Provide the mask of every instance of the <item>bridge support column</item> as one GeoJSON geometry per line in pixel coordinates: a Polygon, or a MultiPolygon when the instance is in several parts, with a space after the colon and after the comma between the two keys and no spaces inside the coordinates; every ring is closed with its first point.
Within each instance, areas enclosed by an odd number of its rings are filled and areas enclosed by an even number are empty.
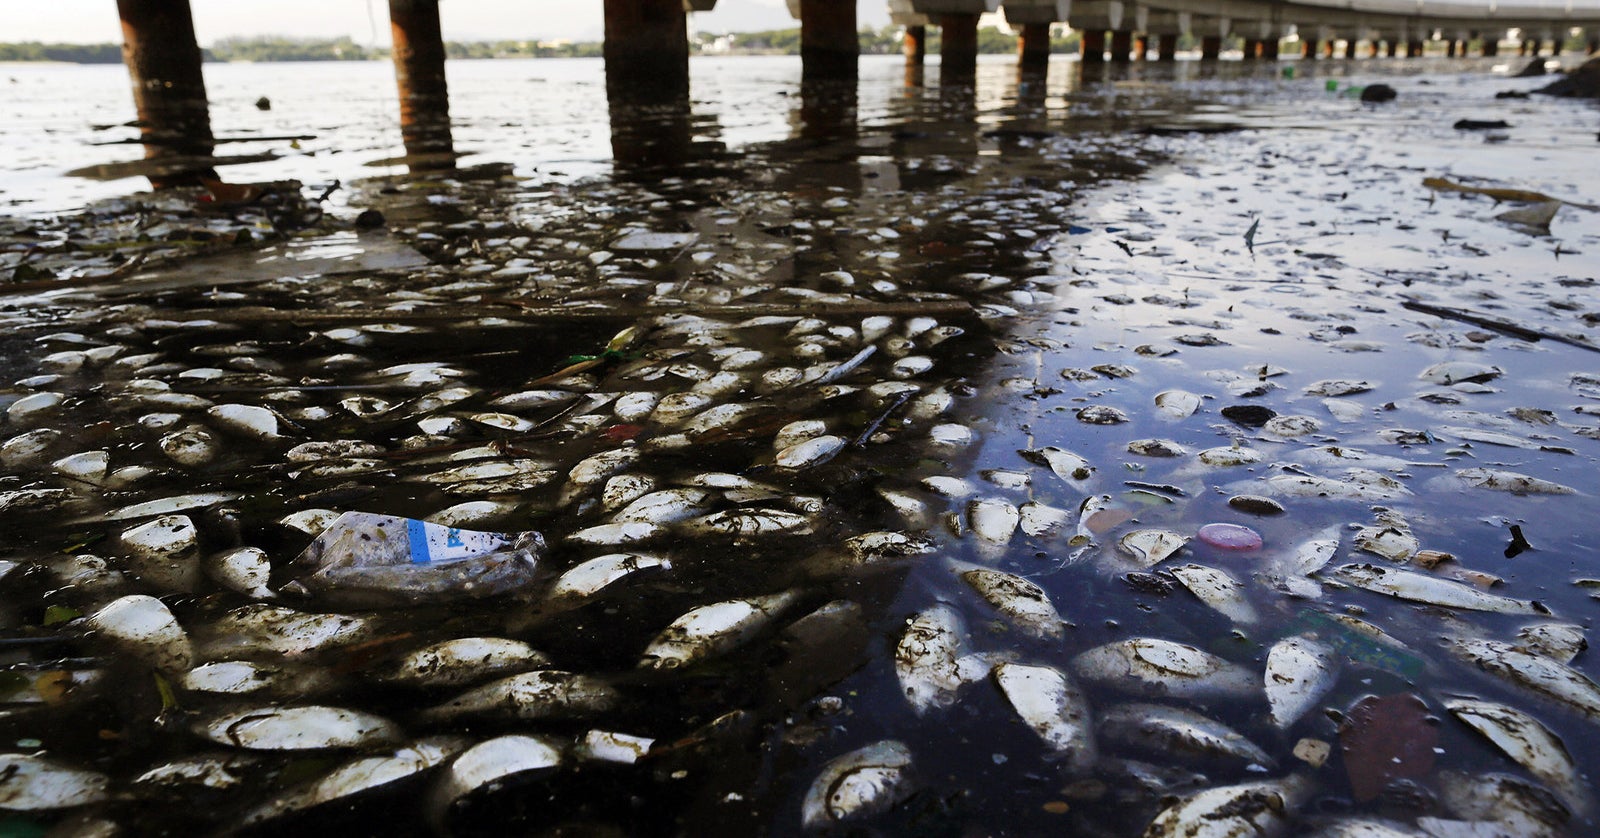
{"type": "Polygon", "coordinates": [[[1454,39],[1446,39],[1446,58],[1455,58],[1457,55],[1457,41],[1454,39]]]}
{"type": "Polygon", "coordinates": [[[1112,30],[1110,38],[1110,60],[1114,63],[1129,63],[1133,42],[1133,32],[1126,30],[1112,30]]]}
{"type": "Polygon", "coordinates": [[[1201,37],[1201,60],[1210,61],[1218,60],[1220,54],[1222,38],[1218,35],[1207,35],[1201,37]]]}
{"type": "Polygon", "coordinates": [[[1357,56],[1357,41],[1353,38],[1345,40],[1345,45],[1342,56],[1346,59],[1355,59],[1357,56]]]}
{"type": "Polygon", "coordinates": [[[1261,56],[1263,60],[1278,61],[1280,56],[1280,39],[1275,35],[1262,41],[1261,46],[1261,56]]]}
{"type": "Polygon", "coordinates": [[[940,66],[941,84],[950,79],[972,79],[976,74],[978,13],[952,13],[938,16],[941,32],[941,61],[940,66]]]}
{"type": "Polygon", "coordinates": [[[682,0],[604,0],[605,35],[604,50],[605,73],[608,88],[622,88],[630,92],[656,91],[665,96],[686,93],[689,87],[687,24],[682,0]]]}
{"type": "Polygon", "coordinates": [[[1301,41],[1302,60],[1316,60],[1318,56],[1318,41],[1314,38],[1308,38],[1301,41]]]}
{"type": "Polygon", "coordinates": [[[1385,53],[1388,58],[1397,58],[1399,42],[1392,38],[1385,40],[1385,53]]]}
{"type": "Polygon", "coordinates": [[[926,54],[926,26],[906,26],[903,38],[903,51],[908,62],[920,65],[924,62],[926,54]]]}
{"type": "Polygon", "coordinates": [[[1242,51],[1243,59],[1247,61],[1257,60],[1260,56],[1261,44],[1261,40],[1247,38],[1243,40],[1242,51]]]}
{"type": "Polygon", "coordinates": [[[1424,56],[1425,43],[1420,40],[1407,41],[1407,47],[1406,58],[1420,58],[1424,56]]]}
{"type": "Polygon", "coordinates": [[[800,0],[802,80],[845,79],[856,79],[859,43],[856,25],[856,4],[854,0],[800,0]]]}
{"type": "MultiPolygon", "coordinates": [[[[201,66],[202,61],[187,0],[117,0],[123,35],[123,60],[129,72],[146,159],[178,155],[210,156],[215,150],[201,66]]],[[[154,188],[196,183],[200,177],[216,177],[213,171],[208,168],[188,173],[149,177],[154,188]]]]}
{"type": "Polygon", "coordinates": [[[1368,42],[1367,57],[1375,59],[1381,56],[1381,47],[1379,41],[1375,39],[1368,42]]]}
{"type": "Polygon", "coordinates": [[[1047,71],[1050,53],[1049,23],[1028,23],[1022,25],[1018,43],[1018,55],[1020,68],[1025,72],[1037,73],[1047,71]]]}
{"type": "Polygon", "coordinates": [[[1591,35],[1587,42],[1587,49],[1586,54],[1593,55],[1600,53],[1600,36],[1591,35]]]}
{"type": "Polygon", "coordinates": [[[1107,38],[1105,30],[1085,30],[1080,33],[1080,61],[1085,64],[1104,62],[1107,38]]]}
{"type": "Polygon", "coordinates": [[[448,94],[445,72],[445,52],[441,33],[438,0],[389,0],[393,47],[392,53],[400,99],[400,125],[409,167],[412,171],[453,169],[454,165],[453,143],[448,111],[448,94]]]}
{"type": "Polygon", "coordinates": [[[1559,35],[1552,40],[1552,46],[1551,53],[1552,57],[1559,57],[1562,52],[1564,41],[1564,37],[1559,35]]]}
{"type": "Polygon", "coordinates": [[[1176,49],[1179,35],[1175,33],[1162,33],[1157,36],[1157,62],[1171,62],[1176,60],[1176,49]]]}
{"type": "Polygon", "coordinates": [[[1484,34],[1481,41],[1481,55],[1484,57],[1494,57],[1498,55],[1500,33],[1495,32],[1484,34]]]}

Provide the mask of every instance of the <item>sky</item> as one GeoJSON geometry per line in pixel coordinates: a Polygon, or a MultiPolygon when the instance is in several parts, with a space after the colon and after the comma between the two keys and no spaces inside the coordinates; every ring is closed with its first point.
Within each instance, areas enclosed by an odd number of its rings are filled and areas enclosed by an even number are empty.
{"type": "MultiPolygon", "coordinates": [[[[389,42],[386,0],[190,0],[198,39],[203,46],[225,37],[271,35],[325,38],[348,36],[360,44],[386,46],[389,42]]],[[[441,24],[445,40],[601,40],[603,33],[602,0],[441,0],[441,24]]],[[[121,33],[114,0],[51,0],[30,4],[27,13],[7,16],[0,40],[90,43],[121,42],[121,33]]],[[[783,0],[719,0],[716,10],[689,16],[693,32],[753,31],[798,26],[788,14],[783,0]]],[[[885,0],[858,0],[858,23],[878,27],[889,24],[885,0]]]]}

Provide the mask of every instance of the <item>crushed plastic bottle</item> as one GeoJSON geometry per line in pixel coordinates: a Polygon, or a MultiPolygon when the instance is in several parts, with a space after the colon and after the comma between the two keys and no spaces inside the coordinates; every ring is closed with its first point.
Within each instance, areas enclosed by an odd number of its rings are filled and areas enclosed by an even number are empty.
{"type": "Polygon", "coordinates": [[[466,530],[400,517],[361,512],[345,512],[323,531],[295,560],[295,566],[313,569],[285,588],[285,592],[315,594],[330,599],[372,604],[489,597],[510,592],[529,585],[546,544],[537,531],[505,534],[466,530]]]}

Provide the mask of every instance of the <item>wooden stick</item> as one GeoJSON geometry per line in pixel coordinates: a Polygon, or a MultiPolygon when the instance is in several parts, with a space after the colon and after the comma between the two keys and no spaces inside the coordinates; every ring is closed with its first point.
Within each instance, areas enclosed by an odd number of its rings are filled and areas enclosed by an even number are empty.
{"type": "Polygon", "coordinates": [[[1406,300],[1401,304],[1407,309],[1447,319],[1471,324],[1507,335],[1535,342],[1546,339],[1595,352],[1600,352],[1600,346],[1583,339],[1528,328],[1504,319],[1463,310],[1438,306],[1414,300],[1406,300]]]}

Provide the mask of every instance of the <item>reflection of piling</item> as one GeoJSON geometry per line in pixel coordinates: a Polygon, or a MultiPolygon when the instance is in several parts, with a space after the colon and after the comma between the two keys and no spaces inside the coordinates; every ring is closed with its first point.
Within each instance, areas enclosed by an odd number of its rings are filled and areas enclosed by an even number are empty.
{"type": "Polygon", "coordinates": [[[856,77],[859,51],[859,41],[856,26],[856,0],[800,0],[802,77],[807,80],[830,79],[852,79],[856,77]]]}
{"type": "Polygon", "coordinates": [[[1022,25],[1018,45],[1019,64],[1022,70],[1029,73],[1043,73],[1048,65],[1050,53],[1049,23],[1028,23],[1022,25]]]}
{"type": "Polygon", "coordinates": [[[1080,59],[1084,64],[1099,63],[1103,62],[1106,45],[1106,32],[1102,30],[1085,30],[1080,33],[1080,59]]]}
{"type": "Polygon", "coordinates": [[[1406,56],[1409,58],[1421,58],[1424,54],[1425,45],[1423,41],[1417,40],[1407,42],[1407,52],[1406,56]]]}
{"type": "Polygon", "coordinates": [[[607,85],[613,160],[620,176],[653,179],[679,174],[693,159],[693,130],[688,90],[654,94],[630,90],[621,85],[607,85]]]}
{"type": "Polygon", "coordinates": [[[976,75],[978,14],[964,13],[952,13],[939,16],[941,32],[940,82],[970,80],[976,75]]]}
{"type": "Polygon", "coordinates": [[[1113,63],[1126,63],[1130,61],[1130,54],[1132,50],[1133,32],[1126,30],[1112,30],[1110,38],[1110,58],[1113,63]]]}
{"type": "Polygon", "coordinates": [[[906,26],[903,38],[903,50],[908,63],[923,64],[926,54],[926,26],[906,26]]]}
{"type": "Polygon", "coordinates": [[[1220,55],[1222,40],[1221,36],[1217,35],[1207,35],[1202,37],[1201,42],[1201,60],[1210,61],[1214,61],[1219,59],[1220,55]]]}
{"type": "Polygon", "coordinates": [[[604,0],[605,33],[604,50],[605,71],[608,89],[618,88],[639,93],[652,93],[665,97],[687,94],[689,87],[687,23],[682,0],[604,0]]]}
{"type": "MultiPolygon", "coordinates": [[[[188,0],[117,0],[124,38],[123,57],[131,77],[134,99],[147,159],[178,155],[211,156],[214,146],[201,67],[201,53],[196,41],[188,0]]],[[[152,186],[158,188],[195,182],[200,176],[215,177],[210,169],[179,175],[150,176],[152,186]]]]}
{"type": "Polygon", "coordinates": [[[438,0],[388,0],[393,38],[393,57],[400,99],[400,128],[411,171],[454,168],[454,161],[445,72],[445,52],[441,34],[438,0]]]}
{"type": "Polygon", "coordinates": [[[1158,35],[1157,46],[1158,62],[1172,62],[1176,60],[1176,49],[1178,38],[1177,33],[1163,33],[1158,35]]]}

